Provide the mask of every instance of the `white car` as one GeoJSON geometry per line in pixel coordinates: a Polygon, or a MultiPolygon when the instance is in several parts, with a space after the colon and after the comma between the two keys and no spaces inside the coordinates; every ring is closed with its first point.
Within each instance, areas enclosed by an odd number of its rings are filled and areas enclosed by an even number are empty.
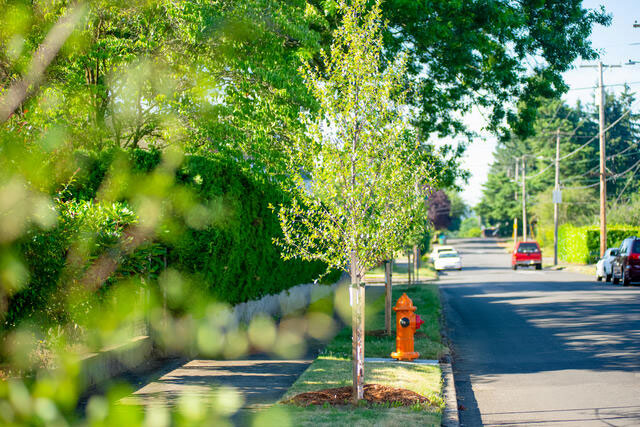
{"type": "Polygon", "coordinates": [[[461,270],[462,268],[461,258],[457,252],[449,251],[438,253],[438,257],[434,261],[434,266],[437,271],[441,270],[450,269],[454,269],[461,270]]]}
{"type": "Polygon", "coordinates": [[[610,282],[612,278],[612,263],[614,259],[618,256],[619,252],[619,248],[610,248],[605,251],[604,256],[597,262],[596,267],[596,280],[601,282],[603,278],[607,281],[605,282],[610,282]]]}
{"type": "Polygon", "coordinates": [[[439,247],[434,247],[430,255],[430,259],[431,261],[435,261],[440,256],[438,255],[444,252],[452,252],[457,253],[455,249],[451,246],[437,246],[439,247]]]}

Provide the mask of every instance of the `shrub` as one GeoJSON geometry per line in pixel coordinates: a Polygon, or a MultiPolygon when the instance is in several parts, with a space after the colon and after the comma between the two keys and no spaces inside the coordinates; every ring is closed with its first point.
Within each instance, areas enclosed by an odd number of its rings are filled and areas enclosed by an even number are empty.
{"type": "Polygon", "coordinates": [[[468,217],[470,218],[465,218],[462,222],[460,226],[459,235],[460,237],[469,238],[481,237],[482,233],[478,219],[475,217],[468,217]]]}
{"type": "MultiPolygon", "coordinates": [[[[558,248],[559,259],[568,262],[587,264],[596,262],[599,258],[600,238],[600,231],[598,226],[588,226],[576,227],[570,224],[565,224],[559,227],[558,248]]],[[[609,225],[607,231],[607,248],[620,246],[621,242],[627,237],[640,235],[640,227],[629,225],[609,225]]]]}
{"type": "Polygon", "coordinates": [[[467,238],[477,238],[482,237],[482,231],[480,227],[472,227],[460,233],[460,237],[467,238]]]}
{"type": "MultiPolygon", "coordinates": [[[[190,228],[170,247],[171,263],[181,269],[201,277],[202,281],[214,296],[230,303],[237,303],[282,291],[298,284],[312,281],[326,271],[326,265],[319,262],[306,262],[298,260],[284,261],[280,256],[279,250],[273,243],[273,238],[282,235],[276,215],[269,209],[269,204],[289,203],[290,197],[276,185],[243,172],[232,162],[223,158],[213,159],[194,156],[187,158],[177,177],[185,185],[195,190],[198,197],[219,212],[215,225],[201,230],[190,228]]],[[[330,279],[338,279],[334,273],[330,279]]]]}
{"type": "MultiPolygon", "coordinates": [[[[68,306],[64,298],[93,262],[99,257],[115,247],[126,227],[138,221],[136,216],[123,202],[103,203],[96,203],[89,201],[68,200],[59,202],[56,207],[58,214],[58,223],[53,229],[45,231],[31,230],[24,237],[20,243],[20,249],[29,271],[29,284],[11,298],[5,324],[9,326],[14,326],[25,318],[31,318],[44,326],[68,321],[68,306]]],[[[113,281],[126,276],[148,274],[151,270],[158,271],[157,257],[158,245],[149,244],[140,247],[132,253],[118,258],[119,268],[108,281],[113,281]]]]}

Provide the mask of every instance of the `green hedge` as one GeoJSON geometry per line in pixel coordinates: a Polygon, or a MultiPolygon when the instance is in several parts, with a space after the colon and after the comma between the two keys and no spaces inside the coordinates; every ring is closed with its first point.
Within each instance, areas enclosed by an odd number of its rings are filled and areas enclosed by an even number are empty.
{"type": "MultiPolygon", "coordinates": [[[[599,259],[600,241],[600,231],[598,226],[589,226],[575,227],[569,224],[565,224],[559,227],[558,236],[558,250],[559,258],[566,262],[586,264],[594,263],[599,259]]],[[[640,227],[629,225],[609,225],[607,231],[607,248],[618,247],[625,238],[640,235],[640,227]]]]}
{"type": "MultiPolygon", "coordinates": [[[[289,203],[290,197],[275,184],[245,172],[229,159],[186,156],[176,171],[176,180],[179,186],[189,189],[201,205],[220,209],[223,213],[207,226],[195,228],[180,223],[172,232],[162,233],[152,242],[119,260],[121,266],[110,281],[129,275],[156,277],[164,267],[165,260],[171,268],[187,273],[213,298],[234,304],[276,293],[302,283],[309,283],[326,271],[326,265],[320,262],[284,261],[273,243],[273,238],[282,235],[276,215],[268,206],[289,203]]],[[[65,309],[56,294],[73,276],[80,277],[91,262],[115,244],[126,226],[137,222],[137,217],[129,207],[131,203],[125,189],[119,200],[112,203],[96,202],[96,195],[112,163],[118,161],[128,163],[134,177],[127,185],[136,185],[136,173],[153,171],[161,162],[161,153],[142,150],[129,151],[114,150],[100,153],[79,152],[75,155],[78,168],[73,180],[63,192],[58,205],[59,221],[54,229],[46,231],[32,231],[25,238],[20,250],[30,272],[28,285],[11,298],[9,312],[4,325],[14,325],[26,317],[43,323],[64,322],[65,309]],[[83,242],[81,248],[88,262],[70,272],[68,266],[68,253],[77,242],[83,242]]],[[[334,272],[325,278],[325,282],[336,281],[340,273],[334,272]]]]}
{"type": "MultiPolygon", "coordinates": [[[[291,198],[276,185],[244,173],[231,162],[225,159],[208,159],[196,156],[187,158],[178,175],[180,181],[195,190],[202,201],[217,202],[221,200],[228,214],[220,225],[201,230],[188,229],[171,248],[171,262],[180,269],[198,275],[214,296],[231,303],[237,303],[282,291],[298,284],[311,282],[326,271],[326,265],[319,262],[308,262],[296,260],[284,261],[272,238],[281,236],[281,229],[275,213],[268,208],[269,204],[289,203],[291,198]]],[[[334,273],[326,280],[335,281],[340,273],[334,273]]]]}
{"type": "MultiPolygon", "coordinates": [[[[137,222],[137,216],[123,202],[103,203],[96,203],[89,201],[68,200],[59,202],[56,206],[58,221],[55,228],[45,231],[30,230],[24,237],[19,244],[22,257],[26,262],[29,272],[29,282],[23,289],[11,298],[4,326],[14,326],[22,320],[29,318],[42,326],[67,323],[70,309],[65,298],[82,277],[91,264],[102,255],[116,246],[127,226],[137,222]]],[[[134,275],[148,276],[158,274],[163,264],[159,257],[165,252],[159,244],[149,243],[139,247],[132,253],[125,256],[119,256],[117,270],[107,281],[107,286],[115,280],[134,275]]]]}

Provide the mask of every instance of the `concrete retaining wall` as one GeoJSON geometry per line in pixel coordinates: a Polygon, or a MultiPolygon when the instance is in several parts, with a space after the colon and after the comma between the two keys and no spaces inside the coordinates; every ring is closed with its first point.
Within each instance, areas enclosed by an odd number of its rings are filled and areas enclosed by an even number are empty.
{"type": "Polygon", "coordinates": [[[243,323],[248,324],[256,315],[261,314],[272,316],[285,316],[307,307],[312,303],[334,293],[337,286],[345,280],[344,275],[339,281],[332,285],[327,285],[305,284],[295,286],[276,295],[268,295],[258,300],[254,300],[239,304],[233,307],[233,316],[237,323],[243,323]]]}
{"type": "MultiPolygon", "coordinates": [[[[155,357],[168,355],[156,354],[152,340],[149,336],[142,334],[131,339],[126,343],[99,352],[86,355],[81,362],[81,377],[84,387],[91,387],[129,371],[134,371],[142,364],[155,357]]],[[[285,316],[307,307],[312,303],[334,293],[337,286],[343,282],[345,275],[337,283],[330,285],[304,284],[295,286],[276,295],[268,295],[258,300],[250,301],[236,305],[230,310],[236,326],[243,323],[248,324],[256,315],[261,314],[271,316],[285,316]]]]}

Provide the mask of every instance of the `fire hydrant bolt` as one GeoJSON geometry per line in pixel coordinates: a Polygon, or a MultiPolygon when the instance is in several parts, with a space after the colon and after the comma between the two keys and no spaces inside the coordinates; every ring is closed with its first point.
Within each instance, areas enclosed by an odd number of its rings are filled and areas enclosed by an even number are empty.
{"type": "Polygon", "coordinates": [[[415,312],[416,308],[409,297],[404,293],[397,302],[395,307],[393,308],[396,313],[396,351],[391,353],[391,357],[399,360],[410,361],[418,358],[419,353],[414,351],[414,337],[415,331],[425,322],[415,312]]]}

